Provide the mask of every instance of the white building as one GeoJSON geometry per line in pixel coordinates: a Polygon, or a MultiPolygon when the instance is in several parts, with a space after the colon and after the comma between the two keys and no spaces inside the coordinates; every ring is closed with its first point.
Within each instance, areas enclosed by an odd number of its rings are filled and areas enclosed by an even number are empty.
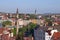
{"type": "Polygon", "coordinates": [[[24,20],[24,26],[28,25],[31,21],[29,20],[24,20]]]}
{"type": "Polygon", "coordinates": [[[51,31],[51,36],[53,36],[54,32],[58,32],[56,29],[51,31]]]}
{"type": "Polygon", "coordinates": [[[49,35],[46,31],[45,33],[45,40],[51,40],[51,35],[49,35]]]}
{"type": "Polygon", "coordinates": [[[51,35],[48,34],[48,32],[45,32],[45,40],[51,40],[52,36],[53,36],[54,32],[58,32],[56,29],[55,30],[51,30],[51,35]]]}
{"type": "Polygon", "coordinates": [[[18,22],[19,28],[22,28],[24,24],[24,21],[22,19],[18,19],[18,22]]]}

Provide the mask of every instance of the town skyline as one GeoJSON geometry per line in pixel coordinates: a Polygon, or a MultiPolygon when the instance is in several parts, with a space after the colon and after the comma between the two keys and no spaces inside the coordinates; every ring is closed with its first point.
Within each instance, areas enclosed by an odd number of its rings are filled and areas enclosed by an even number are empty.
{"type": "Polygon", "coordinates": [[[60,5],[60,0],[0,0],[0,12],[6,12],[11,13],[9,12],[15,13],[17,8],[18,8],[20,13],[34,13],[35,10],[37,10],[37,13],[42,13],[40,14],[45,13],[60,13],[60,7],[59,9],[60,5]]]}

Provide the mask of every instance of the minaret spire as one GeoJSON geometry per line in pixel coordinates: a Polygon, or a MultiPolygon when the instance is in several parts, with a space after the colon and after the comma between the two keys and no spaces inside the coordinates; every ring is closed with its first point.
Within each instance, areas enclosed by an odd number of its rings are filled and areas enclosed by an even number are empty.
{"type": "Polygon", "coordinates": [[[15,21],[17,22],[16,29],[16,34],[18,35],[19,26],[18,23],[19,14],[18,13],[18,9],[17,7],[16,16],[17,20],[15,21]]]}
{"type": "Polygon", "coordinates": [[[35,8],[35,15],[37,11],[35,8]]]}
{"type": "Polygon", "coordinates": [[[18,14],[18,7],[16,13],[18,14]]]}
{"type": "Polygon", "coordinates": [[[19,17],[18,7],[16,12],[17,16],[17,20],[19,17]]]}

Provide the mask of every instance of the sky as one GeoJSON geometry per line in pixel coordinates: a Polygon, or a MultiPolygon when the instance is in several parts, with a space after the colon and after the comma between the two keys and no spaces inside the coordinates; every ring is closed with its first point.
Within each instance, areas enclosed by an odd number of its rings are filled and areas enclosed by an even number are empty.
{"type": "Polygon", "coordinates": [[[60,13],[60,0],[0,0],[0,12],[4,12],[15,13],[17,8],[18,8],[20,13],[34,13],[35,8],[37,11],[37,13],[60,13]]]}

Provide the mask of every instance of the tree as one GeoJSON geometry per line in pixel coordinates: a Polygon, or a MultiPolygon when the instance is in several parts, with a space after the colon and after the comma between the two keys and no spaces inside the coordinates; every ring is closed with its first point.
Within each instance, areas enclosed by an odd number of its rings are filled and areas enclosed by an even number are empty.
{"type": "Polygon", "coordinates": [[[36,19],[36,15],[32,14],[28,15],[30,16],[30,19],[36,19]]]}
{"type": "Polygon", "coordinates": [[[15,37],[16,35],[16,28],[15,28],[13,29],[12,30],[12,31],[15,37]]]}
{"type": "Polygon", "coordinates": [[[48,22],[48,26],[52,26],[52,19],[49,19],[45,18],[45,21],[48,22]]]}
{"type": "Polygon", "coordinates": [[[37,25],[33,23],[29,23],[28,25],[28,29],[34,29],[36,26],[37,25]]]}
{"type": "Polygon", "coordinates": [[[33,32],[32,28],[33,30],[36,26],[36,24],[32,23],[27,24],[29,25],[22,27],[24,28],[19,28],[19,30],[16,40],[23,40],[23,37],[26,35],[30,37],[32,34],[31,32],[33,32]]]}
{"type": "Polygon", "coordinates": [[[12,22],[10,21],[3,21],[2,23],[3,27],[10,26],[12,22]]]}
{"type": "Polygon", "coordinates": [[[23,40],[24,34],[27,28],[28,27],[22,27],[24,28],[19,28],[19,30],[16,40],[23,40]]]}
{"type": "Polygon", "coordinates": [[[36,24],[33,23],[29,23],[28,28],[29,34],[30,32],[29,36],[34,36],[34,29],[36,28],[36,24]]]}

